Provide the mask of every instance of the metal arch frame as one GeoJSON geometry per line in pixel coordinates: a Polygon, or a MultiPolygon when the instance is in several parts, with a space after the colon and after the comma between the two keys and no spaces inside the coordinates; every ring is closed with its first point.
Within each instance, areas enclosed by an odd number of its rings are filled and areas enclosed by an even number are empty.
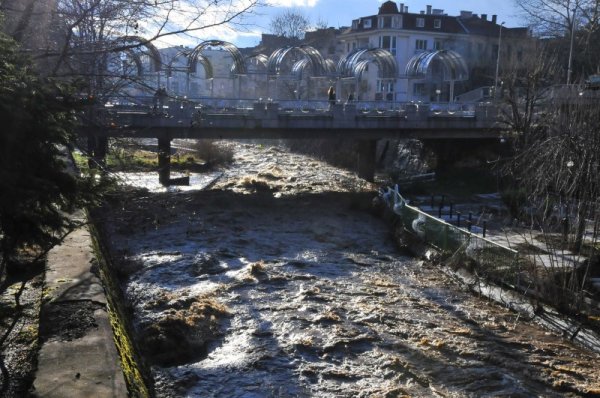
{"type": "Polygon", "coordinates": [[[128,54],[134,62],[136,66],[137,74],[138,77],[143,75],[143,62],[142,64],[141,58],[138,53],[129,48],[121,51],[128,54]]]}
{"type": "Polygon", "coordinates": [[[113,45],[120,46],[126,48],[119,49],[118,47],[113,50],[116,51],[125,51],[132,55],[138,67],[138,75],[143,75],[143,67],[139,55],[134,50],[135,48],[144,47],[149,51],[149,55],[153,62],[154,72],[160,72],[162,69],[162,59],[158,50],[150,41],[138,36],[122,36],[113,41],[113,45]],[[137,43],[132,46],[127,43],[137,43]]]}
{"type": "MultiPolygon", "coordinates": [[[[233,59],[233,64],[231,68],[231,74],[246,74],[247,72],[244,58],[238,48],[231,43],[219,40],[209,40],[201,43],[191,50],[188,60],[188,70],[191,71],[196,70],[197,63],[199,58],[201,63],[205,66],[204,62],[210,63],[206,57],[202,56],[201,52],[208,47],[221,47],[230,53],[233,59]],[[203,57],[206,61],[202,61],[203,57]]],[[[212,64],[210,68],[212,72],[212,64]]]]}
{"type": "Polygon", "coordinates": [[[435,60],[439,60],[442,64],[447,74],[445,72],[446,81],[464,81],[469,79],[469,74],[467,65],[463,57],[455,51],[449,50],[438,50],[431,52],[423,52],[412,57],[408,62],[405,69],[406,75],[410,78],[422,78],[426,76],[431,64],[435,60]]]}
{"type": "Polygon", "coordinates": [[[266,70],[268,66],[268,57],[264,54],[260,53],[258,54],[252,55],[245,58],[246,69],[248,69],[248,65],[251,60],[255,59],[258,62],[256,63],[262,65],[265,69],[266,70]]]}
{"type": "Polygon", "coordinates": [[[332,75],[336,73],[337,71],[337,67],[335,62],[331,59],[325,59],[325,69],[327,74],[331,74],[332,75]]]}
{"type": "Polygon", "coordinates": [[[310,59],[306,58],[302,58],[293,64],[291,72],[291,75],[299,80],[303,79],[302,78],[302,74],[306,68],[312,66],[311,63],[310,59]]]}
{"type": "Polygon", "coordinates": [[[345,57],[340,59],[337,68],[341,77],[354,77],[360,79],[366,68],[369,63],[373,62],[379,67],[379,77],[383,79],[396,79],[398,75],[398,67],[394,56],[388,50],[377,48],[370,49],[357,49],[350,53],[345,57]]]}
{"type": "MultiPolygon", "coordinates": [[[[179,52],[173,57],[170,60],[166,68],[166,73],[167,77],[171,77],[173,70],[173,62],[182,56],[188,58],[188,63],[184,71],[188,77],[193,73],[195,73],[195,69],[190,69],[190,65],[189,61],[191,53],[190,51],[184,51],[179,52]]],[[[198,60],[203,67],[205,72],[205,79],[212,79],[214,76],[214,71],[212,65],[207,57],[198,53],[196,62],[194,65],[196,68],[198,60]]]]}
{"type": "Polygon", "coordinates": [[[296,76],[308,67],[311,68],[313,76],[324,76],[330,72],[330,65],[323,57],[320,52],[313,47],[306,45],[300,46],[287,46],[276,50],[269,56],[267,64],[267,73],[270,75],[277,75],[281,74],[281,67],[286,57],[293,52],[299,52],[303,58],[293,64],[291,74],[296,76]]]}

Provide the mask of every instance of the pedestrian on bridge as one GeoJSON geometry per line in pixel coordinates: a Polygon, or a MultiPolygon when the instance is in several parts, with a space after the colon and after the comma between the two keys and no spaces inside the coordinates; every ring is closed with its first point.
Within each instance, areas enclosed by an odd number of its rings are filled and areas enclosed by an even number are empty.
{"type": "Polygon", "coordinates": [[[328,97],[330,105],[330,109],[335,104],[336,98],[336,94],[335,90],[333,86],[330,86],[328,90],[328,97]]]}
{"type": "Polygon", "coordinates": [[[354,100],[354,96],[353,92],[350,92],[347,98],[347,104],[352,103],[354,100]]]}
{"type": "Polygon", "coordinates": [[[160,87],[162,88],[158,88],[154,95],[154,110],[159,110],[162,114],[165,101],[168,97],[168,95],[165,87],[160,87]]]}

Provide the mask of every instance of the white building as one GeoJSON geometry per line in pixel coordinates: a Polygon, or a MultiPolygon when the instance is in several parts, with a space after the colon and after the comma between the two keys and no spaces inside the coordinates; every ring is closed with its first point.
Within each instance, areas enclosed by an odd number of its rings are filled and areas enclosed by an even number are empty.
{"type": "Polygon", "coordinates": [[[520,61],[530,44],[528,28],[506,28],[499,24],[495,14],[489,20],[486,14],[479,15],[463,10],[459,16],[449,16],[441,9],[434,9],[428,5],[426,10],[411,14],[403,2],[398,6],[394,1],[387,1],[380,6],[378,14],[360,18],[352,21],[352,26],[340,35],[340,39],[344,45],[345,57],[361,49],[385,48],[394,58],[397,65],[397,76],[383,78],[376,63],[370,63],[358,79],[344,83],[342,95],[352,90],[362,100],[428,101],[450,101],[459,94],[474,88],[493,84],[498,56],[498,42],[502,34],[500,56],[503,65],[509,61],[520,61]]]}

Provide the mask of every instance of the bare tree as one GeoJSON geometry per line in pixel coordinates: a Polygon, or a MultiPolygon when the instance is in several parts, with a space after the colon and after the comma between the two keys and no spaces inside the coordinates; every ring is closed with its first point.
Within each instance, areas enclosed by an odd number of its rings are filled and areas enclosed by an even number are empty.
{"type": "Polygon", "coordinates": [[[537,33],[546,37],[561,37],[568,36],[575,22],[579,25],[588,27],[594,30],[598,28],[600,5],[600,0],[514,0],[521,11],[523,15],[537,33]]]}
{"type": "MultiPolygon", "coordinates": [[[[233,2],[227,0],[50,0],[54,6],[51,11],[52,18],[51,29],[44,35],[49,39],[47,44],[30,50],[39,62],[43,61],[49,75],[74,78],[79,77],[88,83],[90,94],[114,89],[109,82],[110,78],[119,77],[127,78],[121,58],[137,51],[149,55],[148,48],[153,44],[159,47],[168,44],[174,44],[200,36],[215,38],[216,34],[211,32],[218,30],[222,33],[232,29],[245,29],[244,18],[260,5],[262,0],[244,0],[233,2]],[[124,36],[136,40],[123,40],[124,36]]],[[[14,12],[22,14],[33,9],[13,6],[14,12]]],[[[0,3],[0,11],[4,10],[6,4],[19,4],[19,1],[10,0],[0,3]]],[[[22,17],[23,23],[28,23],[33,19],[22,17]]]]}
{"type": "Polygon", "coordinates": [[[326,29],[328,28],[328,24],[327,20],[323,19],[320,16],[316,21],[313,27],[313,30],[317,30],[326,29]]]}
{"type": "Polygon", "coordinates": [[[310,29],[310,19],[301,12],[297,10],[288,10],[272,18],[270,29],[273,34],[291,39],[301,40],[304,36],[305,32],[310,29]]]}
{"type": "Polygon", "coordinates": [[[597,50],[597,39],[600,32],[600,0],[515,0],[524,17],[537,35],[546,39],[560,52],[567,76],[568,83],[581,80],[591,73],[596,72],[599,57],[597,50]]]}
{"type": "Polygon", "coordinates": [[[545,242],[551,265],[537,268],[534,279],[536,290],[550,302],[569,310],[579,309],[584,303],[583,297],[598,261],[598,251],[594,247],[598,244],[599,234],[600,209],[598,199],[600,195],[600,115],[596,110],[597,93],[578,86],[563,86],[554,84],[564,71],[558,55],[552,47],[540,46],[535,54],[522,62],[505,67],[502,79],[504,83],[503,109],[502,118],[510,130],[508,143],[512,145],[511,155],[502,162],[501,172],[504,178],[503,196],[514,216],[531,223],[532,236],[545,242]],[[581,267],[577,266],[565,256],[565,249],[589,258],[581,267]]]}

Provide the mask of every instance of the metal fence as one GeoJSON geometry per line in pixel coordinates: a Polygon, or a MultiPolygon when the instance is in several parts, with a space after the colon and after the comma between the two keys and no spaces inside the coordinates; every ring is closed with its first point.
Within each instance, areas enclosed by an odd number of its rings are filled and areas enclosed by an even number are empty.
{"type": "Polygon", "coordinates": [[[397,186],[380,190],[380,197],[397,216],[404,230],[418,237],[444,254],[452,262],[466,268],[479,277],[521,292],[530,297],[550,304],[569,313],[584,313],[596,315],[600,314],[600,304],[589,296],[577,278],[572,266],[567,271],[563,270],[549,269],[533,260],[531,255],[524,254],[436,218],[408,204],[399,192],[397,186]]]}
{"type": "Polygon", "coordinates": [[[453,257],[462,262],[462,266],[467,266],[478,275],[498,282],[516,287],[528,279],[526,271],[527,266],[517,251],[504,246],[439,219],[415,207],[409,205],[398,191],[398,186],[380,191],[380,197],[397,216],[404,230],[416,236],[448,257],[453,257]]]}

